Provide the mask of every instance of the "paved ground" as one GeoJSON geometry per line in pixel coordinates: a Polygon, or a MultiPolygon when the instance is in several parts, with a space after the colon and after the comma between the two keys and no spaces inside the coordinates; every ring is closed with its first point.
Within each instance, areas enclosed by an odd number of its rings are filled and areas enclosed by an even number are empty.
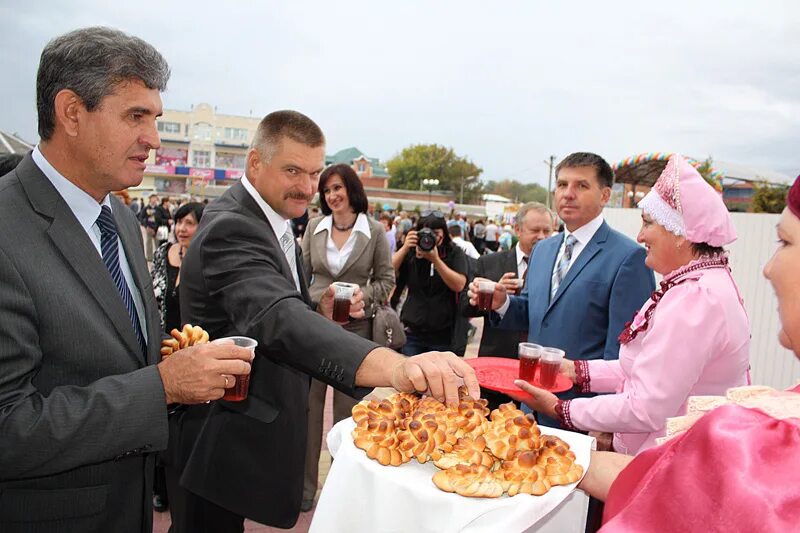
{"type": "MultiPolygon", "coordinates": [[[[305,513],[301,513],[297,523],[293,528],[289,530],[267,526],[247,520],[245,524],[245,532],[278,532],[307,533],[314,513],[314,509],[305,513]]],[[[331,457],[327,449],[326,438],[323,436],[319,471],[321,489],[330,468],[331,457]]],[[[476,357],[482,331],[483,319],[472,319],[472,323],[477,327],[477,331],[467,348],[465,358],[476,357]]],[[[154,513],[154,533],[167,533],[170,523],[169,512],[164,513],[154,513]]],[[[324,417],[324,432],[326,436],[332,425],[332,391],[329,387],[327,396],[324,417]]],[[[392,393],[394,389],[376,389],[371,395],[380,398],[385,397],[392,393]]]]}

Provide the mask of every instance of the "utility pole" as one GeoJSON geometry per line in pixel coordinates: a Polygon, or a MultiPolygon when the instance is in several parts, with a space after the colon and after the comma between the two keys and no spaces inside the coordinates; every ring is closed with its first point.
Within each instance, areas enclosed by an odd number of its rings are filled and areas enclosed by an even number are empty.
{"type": "Polygon", "coordinates": [[[555,157],[557,156],[551,155],[548,160],[542,161],[549,166],[548,183],[546,202],[546,207],[551,208],[552,184],[553,172],[555,157]]]}

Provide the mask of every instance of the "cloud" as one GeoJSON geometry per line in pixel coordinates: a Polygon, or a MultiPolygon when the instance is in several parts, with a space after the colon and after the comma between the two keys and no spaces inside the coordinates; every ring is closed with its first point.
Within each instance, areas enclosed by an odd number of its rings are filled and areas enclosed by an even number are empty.
{"type": "Polygon", "coordinates": [[[370,155],[387,159],[411,143],[433,142],[450,146],[485,169],[484,178],[546,182],[548,168],[541,162],[551,154],[561,157],[578,150],[593,150],[614,161],[642,151],[682,151],[784,172],[800,168],[800,71],[798,65],[800,6],[788,0],[747,3],[682,1],[656,5],[631,1],[543,3],[516,1],[496,3],[461,1],[388,3],[360,1],[328,2],[165,2],[109,3],[91,0],[26,2],[14,0],[0,10],[0,68],[6,81],[0,88],[1,101],[14,103],[4,111],[0,127],[35,138],[34,77],[40,51],[51,37],[77,27],[104,23],[141,36],[163,51],[174,73],[164,100],[167,107],[182,109],[207,101],[225,113],[260,116],[278,108],[296,108],[312,116],[326,131],[331,151],[355,145],[370,155]]]}

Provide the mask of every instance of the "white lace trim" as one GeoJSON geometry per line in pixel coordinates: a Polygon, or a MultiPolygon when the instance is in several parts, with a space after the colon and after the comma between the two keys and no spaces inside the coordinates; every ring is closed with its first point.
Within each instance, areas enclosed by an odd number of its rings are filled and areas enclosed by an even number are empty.
{"type": "Polygon", "coordinates": [[[664,201],[656,190],[652,189],[637,205],[656,221],[660,225],[677,236],[686,236],[682,215],[679,212],[671,207],[664,201]]]}

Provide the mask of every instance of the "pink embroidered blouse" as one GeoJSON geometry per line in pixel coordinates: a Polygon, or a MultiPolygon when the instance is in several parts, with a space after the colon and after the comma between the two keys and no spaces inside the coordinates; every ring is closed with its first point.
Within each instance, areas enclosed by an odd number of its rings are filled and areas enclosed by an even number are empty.
{"type": "MultiPolygon", "coordinates": [[[[612,393],[591,398],[578,398],[565,402],[559,409],[567,425],[586,431],[614,432],[614,451],[633,455],[653,446],[656,438],[665,435],[666,418],[685,415],[687,397],[695,395],[724,395],[727,388],[749,384],[749,355],[750,333],[749,322],[738,290],[728,268],[719,266],[694,270],[702,260],[697,260],[666,276],[665,281],[681,282],[666,291],[650,318],[648,327],[629,342],[621,346],[618,361],[593,360],[580,362],[575,369],[582,376],[581,391],[612,393]]],[[[633,321],[631,328],[641,325],[647,309],[654,303],[652,299],[647,301],[633,321]]]]}

